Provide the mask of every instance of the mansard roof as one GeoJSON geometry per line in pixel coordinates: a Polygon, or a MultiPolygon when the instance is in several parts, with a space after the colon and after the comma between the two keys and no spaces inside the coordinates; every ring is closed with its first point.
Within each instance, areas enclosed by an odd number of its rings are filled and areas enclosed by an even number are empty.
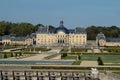
{"type": "Polygon", "coordinates": [[[11,41],[25,41],[25,37],[14,37],[16,38],[11,38],[11,41]]]}
{"type": "Polygon", "coordinates": [[[63,24],[65,23],[62,21],[60,21],[60,26],[59,27],[55,29],[55,33],[59,33],[57,32],[62,31],[67,34],[69,33],[69,31],[66,27],[65,28],[63,24]]]}
{"type": "Polygon", "coordinates": [[[3,37],[2,35],[2,39],[10,39],[10,35],[4,35],[3,37]]]}
{"type": "Polygon", "coordinates": [[[120,42],[120,37],[118,38],[106,38],[106,41],[109,42],[120,42]]]}
{"type": "Polygon", "coordinates": [[[49,28],[46,27],[42,27],[42,26],[38,28],[37,33],[48,33],[47,29],[49,28]]]}
{"type": "Polygon", "coordinates": [[[82,33],[86,33],[85,29],[83,28],[78,27],[76,28],[75,29],[75,33],[79,33],[77,34],[82,33]]]}
{"type": "Polygon", "coordinates": [[[96,38],[99,39],[104,39],[105,40],[106,39],[104,34],[101,32],[98,34],[97,34],[96,38]]]}
{"type": "Polygon", "coordinates": [[[60,21],[60,23],[59,27],[58,27],[54,29],[49,29],[49,27],[39,27],[37,33],[59,33],[57,32],[62,31],[67,34],[72,33],[78,34],[85,33],[86,33],[85,29],[83,28],[78,27],[74,29],[67,29],[66,26],[65,28],[63,24],[65,23],[62,21],[60,21]]]}

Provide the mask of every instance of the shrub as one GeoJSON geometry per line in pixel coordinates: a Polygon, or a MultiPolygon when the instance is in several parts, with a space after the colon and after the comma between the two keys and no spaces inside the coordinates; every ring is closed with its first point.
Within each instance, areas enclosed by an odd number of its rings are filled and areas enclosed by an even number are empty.
{"type": "Polygon", "coordinates": [[[81,58],[80,54],[79,56],[78,54],[78,60],[82,59],[81,58]]]}
{"type": "Polygon", "coordinates": [[[98,65],[103,65],[103,61],[102,61],[101,57],[98,57],[97,62],[98,60],[98,65]]]}
{"type": "Polygon", "coordinates": [[[11,53],[11,57],[14,57],[13,53],[11,53]]]}
{"type": "Polygon", "coordinates": [[[61,53],[61,60],[62,58],[67,56],[67,53],[61,53]]]}
{"type": "Polygon", "coordinates": [[[7,58],[7,54],[5,52],[4,57],[5,58],[7,58]]]}

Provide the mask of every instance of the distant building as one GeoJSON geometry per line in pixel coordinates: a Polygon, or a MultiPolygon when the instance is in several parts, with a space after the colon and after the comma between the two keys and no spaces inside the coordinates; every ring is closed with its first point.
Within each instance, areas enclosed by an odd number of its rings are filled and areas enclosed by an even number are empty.
{"type": "Polygon", "coordinates": [[[87,35],[85,29],[81,28],[77,27],[79,28],[71,29],[67,29],[63,24],[65,23],[62,21],[60,21],[60,26],[54,29],[51,29],[50,31],[49,27],[39,27],[38,31],[36,33],[36,46],[81,46],[86,45],[87,41],[87,35]]]}
{"type": "Polygon", "coordinates": [[[35,34],[30,34],[32,35],[29,35],[25,37],[21,36],[23,37],[17,37],[14,35],[5,35],[0,37],[0,41],[2,44],[15,45],[31,45],[35,44],[35,34]]]}
{"type": "Polygon", "coordinates": [[[120,38],[106,38],[104,34],[101,32],[96,36],[96,44],[99,46],[120,46],[120,38]]]}
{"type": "Polygon", "coordinates": [[[25,40],[25,44],[28,45],[32,45],[33,43],[33,38],[32,37],[28,35],[25,40]]]}
{"type": "Polygon", "coordinates": [[[96,40],[96,44],[99,46],[105,46],[106,44],[106,37],[105,36],[101,31],[98,35],[97,33],[96,40]]]}
{"type": "Polygon", "coordinates": [[[106,46],[120,46],[120,37],[118,38],[107,38],[106,41],[107,41],[106,46]]]}
{"type": "Polygon", "coordinates": [[[2,44],[18,45],[29,45],[44,46],[83,46],[87,44],[87,35],[85,29],[83,28],[78,27],[74,29],[67,29],[63,24],[65,23],[62,21],[60,21],[60,26],[56,28],[49,29],[49,27],[39,27],[37,31],[35,32],[37,33],[32,33],[32,34],[25,37],[21,36],[23,37],[16,37],[16,35],[15,34],[7,35],[2,36],[1,43],[2,41],[2,44]]]}
{"type": "Polygon", "coordinates": [[[16,45],[25,45],[25,37],[13,37],[15,38],[11,38],[11,44],[16,45]]]}
{"type": "Polygon", "coordinates": [[[11,42],[10,35],[4,35],[2,38],[2,44],[11,44],[11,42]]]}

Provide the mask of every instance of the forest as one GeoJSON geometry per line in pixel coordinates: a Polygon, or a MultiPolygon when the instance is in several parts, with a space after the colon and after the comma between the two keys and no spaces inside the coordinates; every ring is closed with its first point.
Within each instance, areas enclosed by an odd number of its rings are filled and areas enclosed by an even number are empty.
{"type": "MultiPolygon", "coordinates": [[[[38,28],[39,26],[46,27],[42,24],[38,24],[34,25],[30,23],[24,22],[19,23],[15,23],[4,21],[0,21],[0,36],[12,34],[16,34],[18,36],[23,36],[30,35],[30,34],[35,32],[38,28]]],[[[88,40],[95,40],[96,39],[96,35],[101,32],[105,34],[106,37],[114,38],[113,37],[115,38],[120,37],[120,27],[114,26],[95,26],[93,25],[91,26],[86,27],[87,37],[88,40]]],[[[55,26],[49,25],[50,29],[55,28],[55,26]]]]}

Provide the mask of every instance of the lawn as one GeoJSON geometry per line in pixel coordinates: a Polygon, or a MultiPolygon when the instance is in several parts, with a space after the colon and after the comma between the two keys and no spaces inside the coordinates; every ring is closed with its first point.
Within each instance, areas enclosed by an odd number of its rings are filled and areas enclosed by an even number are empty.
{"type": "MultiPolygon", "coordinates": [[[[86,54],[82,55],[81,60],[86,60],[97,61],[98,57],[102,57],[100,58],[102,59],[104,63],[113,63],[111,62],[116,63],[120,63],[120,55],[98,55],[100,54],[96,55],[91,55],[93,54],[89,55],[84,55],[86,54]]],[[[63,58],[63,59],[67,60],[71,59],[76,60],[77,59],[77,55],[69,55],[63,58]]]]}
{"type": "Polygon", "coordinates": [[[11,57],[12,54],[10,53],[0,53],[0,59],[8,58],[11,57]]]}
{"type": "Polygon", "coordinates": [[[82,60],[98,60],[96,59],[100,56],[102,58],[103,62],[120,62],[120,55],[82,55],[82,60]]]}
{"type": "Polygon", "coordinates": [[[120,66],[120,64],[115,64],[117,63],[113,64],[104,64],[104,66],[120,66]]]}
{"type": "Polygon", "coordinates": [[[45,57],[45,59],[51,59],[59,55],[60,54],[55,54],[45,57]]]}
{"type": "Polygon", "coordinates": [[[120,72],[114,72],[112,73],[119,74],[120,74],[120,72]]]}
{"type": "Polygon", "coordinates": [[[76,61],[71,65],[80,65],[81,61],[79,60],[80,61],[76,61]]]}
{"type": "Polygon", "coordinates": [[[69,55],[65,57],[62,59],[68,60],[72,60],[70,59],[75,60],[77,59],[77,56],[73,55],[69,55]]]}

